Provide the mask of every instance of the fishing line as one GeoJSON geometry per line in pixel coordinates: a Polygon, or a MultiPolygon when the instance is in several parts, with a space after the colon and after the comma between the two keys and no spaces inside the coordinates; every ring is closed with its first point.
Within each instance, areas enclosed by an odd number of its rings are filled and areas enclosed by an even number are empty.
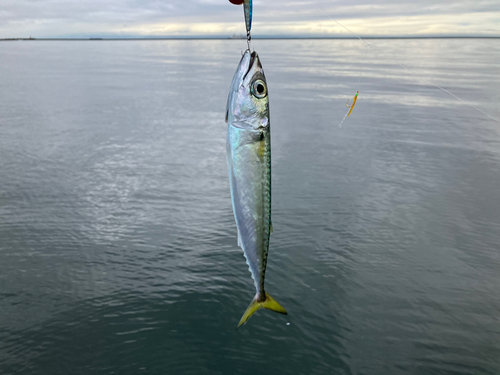
{"type": "MultiPolygon", "coordinates": [[[[356,91],[359,91],[361,76],[361,71],[358,78],[357,86],[356,87],[356,91]]],[[[368,48],[366,48],[365,53],[363,57],[362,61],[365,61],[366,60],[366,56],[368,52],[368,48]]]]}
{"type": "Polygon", "coordinates": [[[325,15],[330,19],[345,29],[352,34],[370,48],[372,48],[378,52],[381,53],[390,60],[409,72],[418,77],[424,81],[448,94],[468,106],[487,116],[488,117],[497,122],[500,123],[500,120],[494,117],[451,92],[436,84],[432,82],[428,79],[420,75],[409,68],[397,60],[387,55],[384,51],[374,47],[365,41],[365,40],[329,15],[312,0],[308,0],[311,3],[325,15]]]}
{"type": "MultiPolygon", "coordinates": [[[[360,72],[358,77],[358,81],[356,87],[356,94],[353,100],[353,103],[350,107],[349,104],[348,105],[349,101],[348,99],[346,106],[347,105],[349,109],[347,111],[345,115],[339,125],[339,128],[341,128],[343,123],[353,110],[355,102],[355,99],[357,99],[359,92],[361,77],[361,72],[360,72]]],[[[368,53],[368,47],[366,47],[365,53],[362,60],[360,61],[365,61],[367,53],[368,53]]]]}
{"type": "Polygon", "coordinates": [[[339,129],[340,127],[341,129],[342,125],[347,117],[350,110],[348,110],[342,120],[339,125],[339,129]]]}

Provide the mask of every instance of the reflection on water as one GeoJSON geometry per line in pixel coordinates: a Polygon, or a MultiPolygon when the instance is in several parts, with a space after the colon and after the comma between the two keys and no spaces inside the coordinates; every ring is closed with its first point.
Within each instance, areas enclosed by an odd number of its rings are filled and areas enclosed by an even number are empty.
{"type": "MultiPolygon", "coordinates": [[[[240,331],[234,329],[253,293],[252,281],[237,241],[226,170],[224,112],[229,84],[240,57],[243,41],[56,42],[5,43],[0,64],[0,363],[1,373],[149,373],[218,374],[253,373],[256,362],[260,373],[341,374],[433,373],[495,374],[500,371],[500,329],[498,324],[500,275],[500,197],[500,125],[408,73],[356,40],[257,40],[253,43],[263,61],[270,92],[273,153],[273,226],[267,279],[268,289],[289,311],[287,318],[261,310],[240,331]],[[339,130],[338,126],[359,83],[360,96],[353,113],[339,130]]],[[[428,79],[448,89],[498,118],[500,48],[495,40],[373,40],[373,44],[428,79]]]]}

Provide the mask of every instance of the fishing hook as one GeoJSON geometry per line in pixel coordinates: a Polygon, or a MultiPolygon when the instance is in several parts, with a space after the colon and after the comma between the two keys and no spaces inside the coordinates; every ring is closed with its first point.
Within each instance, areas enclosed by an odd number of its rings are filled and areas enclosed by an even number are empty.
{"type": "Polygon", "coordinates": [[[250,50],[250,44],[251,38],[250,31],[248,31],[247,34],[247,42],[248,50],[250,50]]]}

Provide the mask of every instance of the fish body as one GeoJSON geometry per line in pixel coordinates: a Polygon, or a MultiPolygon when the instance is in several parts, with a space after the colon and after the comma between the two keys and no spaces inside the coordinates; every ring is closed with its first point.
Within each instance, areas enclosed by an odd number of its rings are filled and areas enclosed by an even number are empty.
{"type": "Polygon", "coordinates": [[[238,245],[243,249],[256,289],[256,295],[240,321],[238,327],[245,323],[253,313],[263,307],[286,315],[286,311],[265,291],[264,284],[270,237],[272,231],[271,214],[271,150],[269,105],[266,80],[258,54],[247,50],[243,55],[232,82],[227,105],[226,120],[228,124],[227,147],[227,160],[233,209],[238,233],[238,245]]]}

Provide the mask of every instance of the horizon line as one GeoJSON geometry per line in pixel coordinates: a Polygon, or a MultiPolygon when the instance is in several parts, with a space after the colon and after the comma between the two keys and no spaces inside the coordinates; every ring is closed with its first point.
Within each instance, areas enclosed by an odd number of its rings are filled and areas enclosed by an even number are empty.
{"type": "MultiPolygon", "coordinates": [[[[151,36],[145,37],[63,37],[41,38],[26,37],[0,38],[0,41],[111,41],[156,40],[246,40],[246,36],[238,36],[167,36],[155,37],[151,36]]],[[[343,39],[350,40],[369,39],[498,39],[500,36],[490,36],[456,35],[414,36],[367,36],[358,38],[354,36],[278,36],[252,36],[252,39],[271,40],[284,40],[288,39],[295,40],[308,40],[306,39],[317,40],[343,39]]]]}

